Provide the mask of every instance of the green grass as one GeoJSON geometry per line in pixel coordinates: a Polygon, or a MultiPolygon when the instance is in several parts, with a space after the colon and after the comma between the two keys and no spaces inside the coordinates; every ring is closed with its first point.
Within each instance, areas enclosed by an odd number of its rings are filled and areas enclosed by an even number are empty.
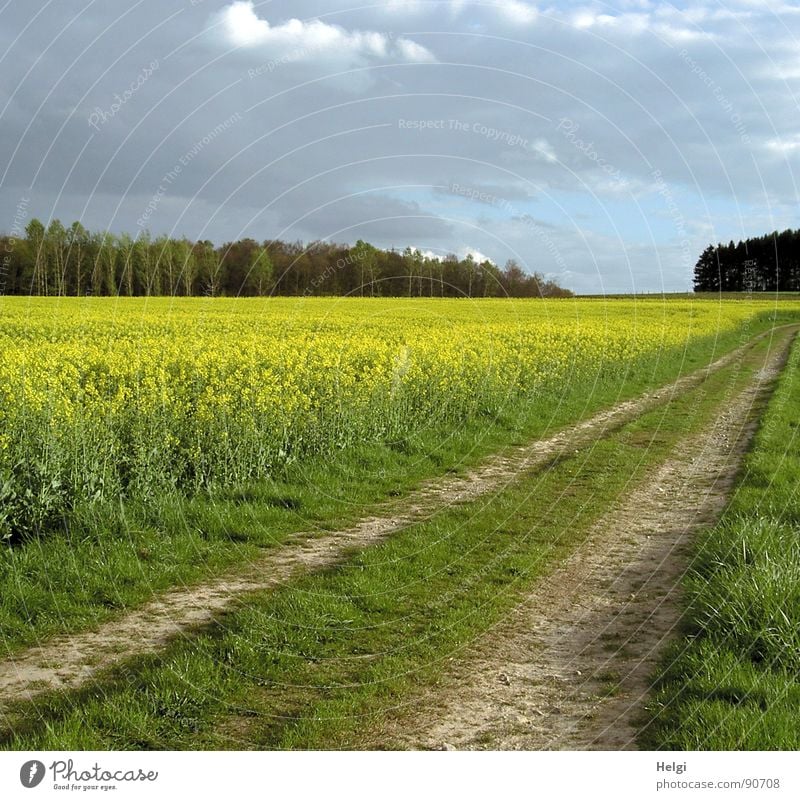
{"type": "Polygon", "coordinates": [[[60,533],[12,547],[0,547],[0,643],[7,654],[54,634],[84,629],[149,600],[155,594],[173,586],[201,582],[223,569],[256,557],[260,550],[282,544],[291,533],[310,530],[335,530],[379,509],[380,505],[403,496],[426,479],[471,466],[493,452],[549,434],[614,403],[667,382],[706,363],[743,342],[752,335],[793,319],[790,311],[771,311],[720,338],[694,342],[687,350],[666,351],[630,366],[625,374],[598,374],[593,380],[575,381],[535,396],[521,404],[507,404],[497,414],[472,420],[458,429],[428,428],[411,438],[394,443],[368,442],[324,458],[311,458],[288,465],[273,481],[229,488],[209,496],[161,495],[145,503],[77,508],[68,518],[60,533]]]}
{"type": "Polygon", "coordinates": [[[691,573],[685,578],[688,603],[684,621],[684,637],[668,652],[659,675],[657,694],[650,708],[642,745],[649,748],[721,750],[796,750],[800,748],[800,563],[800,348],[798,342],[773,397],[732,501],[718,525],[702,534],[697,543],[691,573]]]}
{"type": "Polygon", "coordinates": [[[686,351],[665,352],[629,366],[625,374],[596,375],[593,380],[570,383],[536,395],[523,404],[506,405],[498,414],[474,419],[457,430],[431,427],[413,437],[395,443],[369,442],[340,451],[335,457],[311,458],[288,465],[273,481],[224,489],[208,496],[161,495],[145,503],[77,508],[58,534],[0,549],[0,644],[10,653],[52,634],[83,629],[143,603],[172,586],[200,582],[226,568],[254,558],[260,550],[282,544],[291,533],[310,530],[335,530],[377,510],[379,505],[403,496],[426,479],[471,466],[493,452],[552,433],[607,406],[667,382],[706,363],[743,342],[744,338],[791,319],[790,313],[753,320],[747,328],[714,340],[697,341],[686,351]]]}
{"type": "MultiPolygon", "coordinates": [[[[545,469],[533,470],[503,491],[442,512],[427,522],[409,526],[383,544],[360,552],[338,568],[307,576],[277,590],[260,593],[191,640],[180,640],[158,655],[135,659],[106,675],[99,683],[78,692],[48,694],[33,704],[19,704],[10,710],[3,746],[10,749],[134,749],[355,748],[379,744],[382,722],[415,710],[417,687],[440,682],[450,660],[519,601],[521,594],[579,544],[592,522],[666,457],[679,438],[706,425],[718,407],[749,381],[768,345],[763,341],[739,362],[709,377],[704,384],[596,441],[589,449],[563,456],[545,469]]],[[[608,692],[614,692],[612,676],[608,676],[608,692]]]]}

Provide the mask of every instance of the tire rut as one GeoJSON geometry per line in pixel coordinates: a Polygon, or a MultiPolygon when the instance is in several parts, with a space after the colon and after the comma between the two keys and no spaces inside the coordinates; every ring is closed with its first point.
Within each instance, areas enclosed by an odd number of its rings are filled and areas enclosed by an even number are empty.
{"type": "Polygon", "coordinates": [[[671,396],[701,384],[707,375],[730,364],[769,333],[759,335],[728,354],[670,384],[603,411],[551,437],[515,448],[488,460],[465,475],[431,481],[404,498],[401,512],[391,508],[384,514],[365,519],[348,529],[321,534],[317,532],[293,535],[285,543],[248,564],[204,584],[171,590],[136,608],[99,625],[95,629],[57,636],[0,661],[0,707],[12,701],[29,700],[42,691],[77,689],[97,674],[128,659],[157,651],[176,638],[189,635],[213,621],[252,592],[278,587],[309,571],[327,568],[342,562],[356,550],[376,544],[401,529],[424,520],[450,505],[468,502],[489,492],[500,490],[520,474],[547,463],[555,456],[591,443],[638,416],[669,401],[671,396]]]}
{"type": "Polygon", "coordinates": [[[665,645],[675,634],[680,622],[681,581],[689,563],[689,548],[697,528],[714,523],[723,511],[758,423],[751,418],[753,407],[765,399],[788,354],[789,344],[781,343],[749,387],[732,399],[706,430],[679,443],[670,456],[650,477],[593,526],[584,542],[507,617],[458,659],[439,687],[414,700],[414,707],[427,709],[388,721],[380,730],[380,746],[422,749],[563,750],[636,750],[643,705],[665,645]]]}

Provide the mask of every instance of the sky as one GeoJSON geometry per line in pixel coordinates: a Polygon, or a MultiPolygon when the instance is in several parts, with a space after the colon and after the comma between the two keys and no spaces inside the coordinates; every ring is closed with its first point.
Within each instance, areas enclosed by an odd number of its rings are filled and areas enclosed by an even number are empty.
{"type": "Polygon", "coordinates": [[[223,243],[240,237],[352,243],[361,238],[383,248],[411,246],[436,255],[472,253],[502,266],[510,258],[580,293],[688,291],[696,258],[705,246],[798,226],[800,158],[800,3],[756,0],[569,2],[428,0],[370,2],[178,0],[0,0],[0,231],[16,233],[33,217],[140,236],[145,231],[223,243]]]}

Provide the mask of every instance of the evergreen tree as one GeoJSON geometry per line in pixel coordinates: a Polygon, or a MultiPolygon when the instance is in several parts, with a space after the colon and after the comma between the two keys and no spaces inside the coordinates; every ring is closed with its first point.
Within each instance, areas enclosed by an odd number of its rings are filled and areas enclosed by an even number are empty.
{"type": "Polygon", "coordinates": [[[721,291],[742,292],[800,292],[800,230],[790,230],[780,233],[776,232],[734,243],[711,245],[704,250],[695,266],[694,287],[697,292],[717,292],[721,291]]]}

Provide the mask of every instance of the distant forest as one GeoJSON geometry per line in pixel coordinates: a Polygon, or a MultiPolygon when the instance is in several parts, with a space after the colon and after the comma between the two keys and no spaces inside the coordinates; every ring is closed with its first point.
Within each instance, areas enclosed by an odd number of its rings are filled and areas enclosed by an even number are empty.
{"type": "Polygon", "coordinates": [[[694,288],[696,292],[774,292],[778,291],[795,292],[800,291],[800,230],[789,229],[781,233],[775,232],[756,238],[747,239],[736,244],[732,241],[727,245],[711,245],[704,250],[695,267],[694,288]]]}
{"type": "Polygon", "coordinates": [[[472,256],[431,258],[412,248],[384,251],[360,240],[353,246],[323,242],[307,244],[268,240],[261,243],[249,238],[216,246],[212,242],[170,238],[92,233],[76,222],[66,229],[57,219],[46,226],[33,218],[19,235],[0,236],[0,294],[70,296],[98,295],[103,296],[198,296],[331,295],[433,297],[559,297],[573,294],[537,273],[527,274],[513,259],[502,269],[489,261],[476,262],[472,256]]]}

